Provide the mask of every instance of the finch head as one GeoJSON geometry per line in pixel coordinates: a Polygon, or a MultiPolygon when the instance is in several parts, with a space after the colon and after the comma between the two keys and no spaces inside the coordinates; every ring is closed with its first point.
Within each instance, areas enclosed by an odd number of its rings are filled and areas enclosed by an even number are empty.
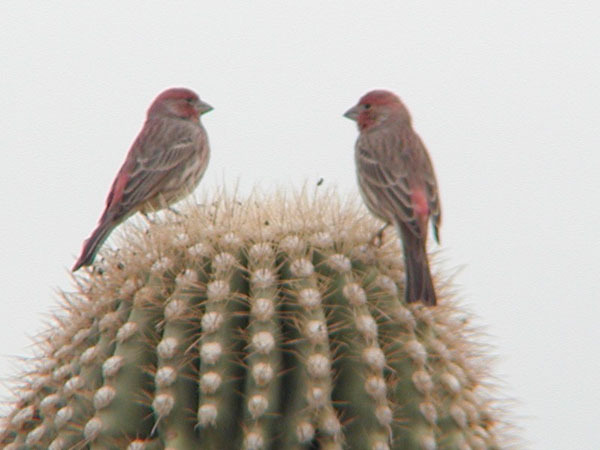
{"type": "Polygon", "coordinates": [[[190,120],[196,120],[203,114],[213,109],[210,105],[200,100],[196,93],[186,88],[172,88],[165,91],[158,96],[151,105],[148,111],[148,117],[159,116],[172,116],[190,120]]]}
{"type": "Polygon", "coordinates": [[[370,131],[381,127],[389,123],[397,124],[402,123],[410,124],[411,118],[407,109],[399,98],[392,92],[385,90],[373,90],[364,95],[355,106],[349,109],[344,115],[346,117],[357,122],[358,127],[360,131],[370,131]]]}

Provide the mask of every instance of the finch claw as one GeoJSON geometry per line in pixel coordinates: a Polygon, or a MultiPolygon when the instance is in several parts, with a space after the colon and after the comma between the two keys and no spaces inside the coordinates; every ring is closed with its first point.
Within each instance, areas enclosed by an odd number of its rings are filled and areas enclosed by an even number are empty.
{"type": "Polygon", "coordinates": [[[386,224],[374,234],[370,242],[372,246],[378,247],[378,248],[382,246],[383,240],[383,235],[385,230],[389,225],[390,224],[386,224]]]}

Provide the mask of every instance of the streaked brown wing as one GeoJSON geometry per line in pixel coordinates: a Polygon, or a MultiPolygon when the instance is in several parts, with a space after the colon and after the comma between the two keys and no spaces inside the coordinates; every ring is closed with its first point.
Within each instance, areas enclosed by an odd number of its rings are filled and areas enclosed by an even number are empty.
{"type": "Polygon", "coordinates": [[[438,187],[436,178],[432,163],[428,153],[420,138],[419,143],[423,152],[420,152],[422,166],[420,171],[423,175],[423,180],[427,197],[431,220],[432,221],[434,237],[439,244],[440,239],[439,236],[439,230],[441,223],[441,206],[438,187]]]}
{"type": "Polygon", "coordinates": [[[362,188],[372,204],[368,205],[377,215],[400,221],[406,224],[418,237],[422,234],[413,210],[409,180],[409,165],[406,160],[406,155],[398,150],[392,151],[382,148],[372,150],[358,142],[356,157],[362,188]]]}
{"type": "Polygon", "coordinates": [[[148,123],[149,128],[146,133],[142,133],[134,145],[138,146],[135,153],[134,163],[128,173],[128,180],[125,186],[118,206],[119,212],[126,213],[140,206],[160,193],[172,177],[181,176],[185,165],[191,160],[198,151],[198,143],[190,135],[188,127],[178,127],[172,130],[163,130],[169,124],[162,120],[154,123],[148,123]]]}

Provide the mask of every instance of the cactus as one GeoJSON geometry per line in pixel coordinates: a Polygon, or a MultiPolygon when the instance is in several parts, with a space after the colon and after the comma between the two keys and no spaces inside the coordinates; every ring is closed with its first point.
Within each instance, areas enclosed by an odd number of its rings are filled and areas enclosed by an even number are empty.
{"type": "Polygon", "coordinates": [[[63,293],[63,311],[55,317],[53,328],[39,339],[39,355],[21,378],[18,399],[5,420],[0,440],[5,449],[316,449],[455,449],[503,448],[508,430],[494,398],[482,346],[474,342],[470,315],[457,309],[449,282],[435,276],[441,302],[435,309],[403,303],[403,270],[398,238],[390,231],[379,248],[369,243],[380,224],[352,201],[344,203],[333,193],[310,196],[306,194],[271,199],[255,194],[242,203],[222,194],[209,206],[189,206],[184,213],[144,227],[126,226],[117,251],[105,249],[94,269],[76,277],[77,293],[63,293]]]}

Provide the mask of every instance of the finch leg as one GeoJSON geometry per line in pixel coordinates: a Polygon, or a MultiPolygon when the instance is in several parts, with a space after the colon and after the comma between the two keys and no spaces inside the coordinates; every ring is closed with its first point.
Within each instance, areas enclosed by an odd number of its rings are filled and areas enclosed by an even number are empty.
{"type": "Polygon", "coordinates": [[[389,225],[390,224],[386,224],[374,234],[371,240],[371,244],[377,247],[381,247],[382,243],[383,235],[385,230],[389,225]]]}

